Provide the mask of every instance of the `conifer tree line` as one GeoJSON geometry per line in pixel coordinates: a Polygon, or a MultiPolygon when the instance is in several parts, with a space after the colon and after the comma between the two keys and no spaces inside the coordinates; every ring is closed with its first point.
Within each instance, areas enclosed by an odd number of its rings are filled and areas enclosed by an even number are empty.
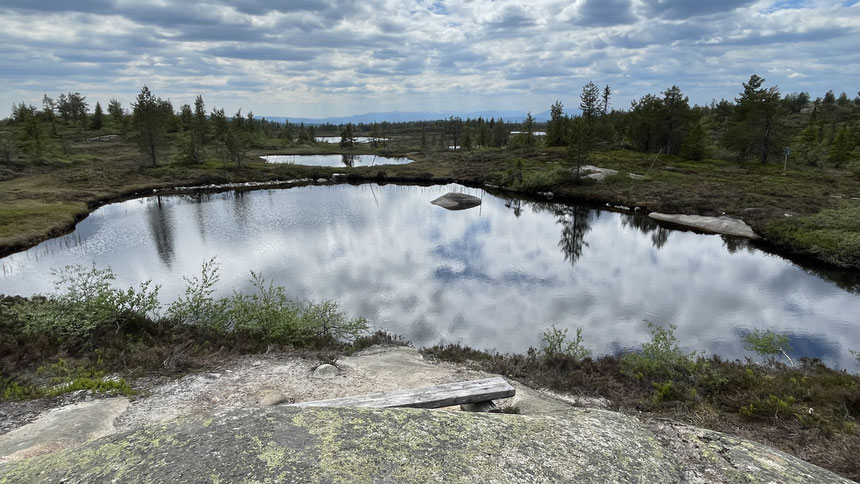
{"type": "Polygon", "coordinates": [[[815,99],[805,92],[782,95],[777,86],[767,86],[764,79],[754,74],[742,86],[735,99],[715,101],[705,106],[693,105],[675,84],[658,94],[647,94],[633,101],[628,109],[612,108],[612,88],[588,82],[579,93],[579,114],[568,116],[559,100],[550,106],[550,119],[539,124],[530,113],[520,124],[498,119],[461,119],[456,117],[428,121],[309,125],[270,121],[239,110],[231,116],[220,107],[209,110],[199,94],[192,104],[182,104],[177,110],[169,99],[159,98],[145,85],[129,107],[112,98],[104,111],[99,101],[91,108],[85,96],[77,92],[63,93],[54,98],[44,94],[40,108],[23,102],[13,105],[11,115],[4,123],[19,128],[0,132],[0,159],[8,164],[16,160],[41,162],[68,152],[68,140],[107,135],[134,137],[145,163],[152,166],[171,160],[195,164],[213,157],[240,167],[248,149],[314,144],[318,135],[338,136],[342,147],[354,146],[357,136],[368,136],[372,147],[384,148],[394,136],[409,136],[420,141],[421,152],[451,149],[464,150],[497,148],[566,147],[568,159],[580,165],[595,148],[627,149],[678,156],[696,161],[708,158],[742,161],[781,162],[789,152],[792,160],[803,164],[842,167],[860,160],[860,94],[851,100],[845,92],[837,96],[832,90],[815,99]],[[535,134],[545,129],[545,137],[535,134]]]}
{"type": "Polygon", "coordinates": [[[693,160],[708,158],[743,161],[756,160],[761,162],[782,161],[786,155],[809,165],[828,164],[839,168],[860,158],[860,93],[852,100],[843,92],[837,97],[832,90],[813,100],[807,92],[781,95],[778,86],[766,86],[763,78],[754,74],[744,83],[738,96],[733,101],[715,100],[706,106],[691,105],[679,87],[674,85],[659,94],[647,94],[633,101],[628,110],[610,110],[611,87],[607,86],[601,91],[592,81],[585,85],[580,95],[580,116],[565,116],[562,103],[557,101],[550,108],[546,140],[547,146],[566,146],[581,150],[597,146],[634,149],[638,151],[674,155],[693,160]]]}

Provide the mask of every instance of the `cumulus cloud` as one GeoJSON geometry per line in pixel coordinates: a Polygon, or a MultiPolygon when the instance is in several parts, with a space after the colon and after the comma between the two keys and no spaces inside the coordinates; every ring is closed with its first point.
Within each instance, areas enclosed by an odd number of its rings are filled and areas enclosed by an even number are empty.
{"type": "Polygon", "coordinates": [[[103,102],[115,96],[128,105],[145,82],[160,96],[188,103],[199,92],[210,106],[222,106],[232,112],[241,107],[261,114],[322,117],[380,110],[422,110],[430,104],[436,109],[511,109],[543,111],[556,99],[575,106],[581,86],[590,80],[613,87],[615,106],[625,106],[634,98],[678,84],[694,103],[707,103],[713,98],[733,98],[751,73],[759,73],[786,92],[806,90],[817,96],[829,90],[854,92],[860,69],[856,61],[857,2],[818,0],[728,0],[724,2],[692,2],[684,0],[534,0],[387,0],[373,4],[332,0],[282,2],[263,0],[141,3],[128,0],[100,0],[84,2],[7,0],[0,3],[0,34],[5,40],[0,59],[0,106],[22,101],[38,103],[43,92],[82,91],[103,102]],[[244,91],[238,86],[255,86],[259,91],[244,91]]]}

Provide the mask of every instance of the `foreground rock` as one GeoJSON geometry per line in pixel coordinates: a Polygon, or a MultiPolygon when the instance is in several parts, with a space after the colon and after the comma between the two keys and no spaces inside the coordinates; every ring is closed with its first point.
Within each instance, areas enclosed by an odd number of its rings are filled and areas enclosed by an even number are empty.
{"type": "Polygon", "coordinates": [[[129,400],[121,397],[72,404],[46,413],[32,423],[12,431],[0,437],[0,465],[7,460],[16,460],[51,452],[116,433],[113,421],[129,407],[129,400]]]}
{"type": "Polygon", "coordinates": [[[481,199],[477,197],[462,193],[450,192],[432,201],[432,204],[451,210],[461,210],[475,207],[481,204],[481,199]]]}
{"type": "Polygon", "coordinates": [[[213,416],[190,417],[108,437],[77,448],[0,466],[0,482],[505,482],[847,482],[836,475],[771,448],[709,431],[686,432],[682,449],[673,449],[662,441],[667,437],[630,417],[603,410],[571,409],[563,416],[496,415],[408,409],[310,408],[278,407],[237,409],[213,416]]]}
{"type": "Polygon", "coordinates": [[[724,216],[718,217],[714,217],[695,215],[668,214],[653,212],[648,215],[649,217],[656,220],[668,222],[693,228],[706,232],[744,237],[752,239],[759,239],[760,237],[742,220],[724,216]]]}

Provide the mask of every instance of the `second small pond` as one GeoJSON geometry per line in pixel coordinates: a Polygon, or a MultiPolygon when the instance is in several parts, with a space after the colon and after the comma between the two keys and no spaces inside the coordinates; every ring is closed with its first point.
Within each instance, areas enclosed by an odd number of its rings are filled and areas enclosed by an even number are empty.
{"type": "Polygon", "coordinates": [[[314,166],[337,167],[352,167],[386,165],[398,165],[411,163],[413,160],[403,157],[389,157],[373,155],[331,154],[324,155],[268,155],[260,157],[268,163],[279,164],[294,164],[314,166]]]}

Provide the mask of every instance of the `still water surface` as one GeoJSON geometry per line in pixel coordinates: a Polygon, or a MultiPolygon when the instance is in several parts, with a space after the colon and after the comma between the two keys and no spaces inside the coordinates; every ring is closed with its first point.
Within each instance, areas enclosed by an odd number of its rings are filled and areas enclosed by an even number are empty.
{"type": "Polygon", "coordinates": [[[860,348],[860,297],[781,258],[750,247],[743,240],[665,229],[644,217],[555,204],[509,200],[458,185],[426,187],[367,184],[150,197],[108,205],[93,212],[71,234],[45,242],[25,252],[0,259],[0,293],[28,295],[52,289],[50,269],[72,263],[111,266],[124,287],[149,279],[162,286],[161,299],[167,303],[183,293],[183,275],[196,275],[204,261],[216,256],[221,268],[220,294],[249,289],[249,270],[259,271],[297,298],[337,300],[348,314],[366,316],[374,327],[400,334],[419,346],[459,341],[477,348],[521,352],[540,343],[540,335],[551,323],[561,328],[582,328],[586,346],[601,355],[636,346],[650,337],[643,320],[675,324],[683,348],[734,358],[747,356],[739,337],[755,326],[790,333],[794,353],[822,358],[828,365],[860,371],[849,350],[860,348]],[[482,197],[482,206],[454,213],[430,204],[433,199],[453,189],[482,197]]]}
{"type": "Polygon", "coordinates": [[[390,157],[371,155],[330,154],[328,155],[268,155],[260,157],[269,163],[280,164],[296,164],[314,166],[337,167],[351,167],[385,165],[395,165],[412,163],[413,160],[403,157],[390,157]]]}
{"type": "MultiPolygon", "coordinates": [[[[317,136],[314,140],[318,142],[331,143],[340,143],[342,137],[338,135],[336,136],[317,136]]],[[[375,139],[372,137],[360,136],[356,136],[353,138],[355,143],[370,143],[375,139]]],[[[386,141],[386,138],[377,137],[376,140],[381,141],[386,141]]]]}

